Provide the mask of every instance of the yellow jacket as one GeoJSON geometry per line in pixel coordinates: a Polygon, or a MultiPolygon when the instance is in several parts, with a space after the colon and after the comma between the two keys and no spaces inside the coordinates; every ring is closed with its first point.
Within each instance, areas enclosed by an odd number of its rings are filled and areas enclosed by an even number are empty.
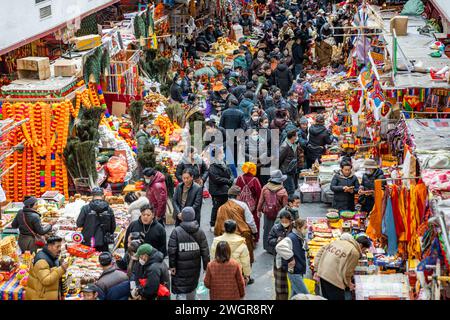
{"type": "Polygon", "coordinates": [[[229,244],[231,251],[231,257],[239,263],[242,269],[244,276],[251,276],[251,270],[250,257],[245,238],[242,237],[237,234],[224,233],[223,235],[214,238],[213,241],[210,252],[211,254],[211,259],[214,259],[217,245],[220,241],[225,241],[229,244]]]}
{"type": "Polygon", "coordinates": [[[25,293],[25,300],[58,300],[60,291],[59,288],[60,280],[65,272],[62,267],[55,267],[51,268],[48,262],[44,259],[39,259],[33,266],[30,271],[27,285],[25,293]]]}

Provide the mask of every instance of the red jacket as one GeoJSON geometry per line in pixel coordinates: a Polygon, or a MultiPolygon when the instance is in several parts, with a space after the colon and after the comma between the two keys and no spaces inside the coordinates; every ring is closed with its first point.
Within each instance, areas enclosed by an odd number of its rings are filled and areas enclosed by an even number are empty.
{"type": "MultiPolygon", "coordinates": [[[[237,178],[236,185],[243,189],[245,185],[248,185],[252,193],[254,200],[255,198],[256,206],[260,197],[262,189],[261,185],[257,177],[252,176],[254,175],[249,174],[246,174],[242,175],[237,178]]],[[[255,210],[256,212],[256,207],[255,210]]]]}
{"type": "Polygon", "coordinates": [[[155,213],[156,217],[160,218],[165,217],[166,207],[168,196],[167,188],[165,181],[165,177],[162,173],[158,171],[155,175],[153,180],[147,187],[146,195],[150,203],[152,203],[155,208],[155,213]]]}
{"type": "Polygon", "coordinates": [[[210,300],[239,300],[245,296],[245,283],[239,263],[232,259],[225,263],[219,263],[214,260],[208,264],[204,281],[205,286],[210,289],[210,300]]]}

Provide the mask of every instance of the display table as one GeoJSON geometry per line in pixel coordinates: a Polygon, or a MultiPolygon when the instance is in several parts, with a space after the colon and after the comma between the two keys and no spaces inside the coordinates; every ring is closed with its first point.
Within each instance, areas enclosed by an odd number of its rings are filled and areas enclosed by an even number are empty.
{"type": "Polygon", "coordinates": [[[0,300],[25,300],[25,289],[24,287],[20,285],[20,280],[16,278],[17,274],[7,281],[1,282],[0,283],[0,300]]]}
{"type": "Polygon", "coordinates": [[[382,274],[380,275],[355,275],[355,290],[356,300],[376,300],[380,299],[387,300],[409,300],[409,284],[408,277],[403,274],[382,274]]]}

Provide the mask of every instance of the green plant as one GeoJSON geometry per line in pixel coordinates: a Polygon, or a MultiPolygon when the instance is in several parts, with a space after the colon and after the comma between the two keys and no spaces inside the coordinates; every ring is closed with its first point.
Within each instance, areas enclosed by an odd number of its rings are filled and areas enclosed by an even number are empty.
{"type": "Polygon", "coordinates": [[[141,117],[144,105],[143,101],[139,100],[135,100],[131,102],[130,106],[129,113],[133,126],[133,133],[136,134],[142,121],[141,117]]]}

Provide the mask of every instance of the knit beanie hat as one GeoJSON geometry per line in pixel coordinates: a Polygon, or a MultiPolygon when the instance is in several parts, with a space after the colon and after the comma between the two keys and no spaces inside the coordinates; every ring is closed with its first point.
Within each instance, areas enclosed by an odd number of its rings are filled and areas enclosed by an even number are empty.
{"type": "Polygon", "coordinates": [[[181,219],[185,222],[190,222],[195,220],[195,210],[191,207],[185,207],[181,212],[181,219]]]}
{"type": "Polygon", "coordinates": [[[30,208],[32,208],[38,200],[34,197],[32,196],[23,201],[25,207],[30,208]]]}
{"type": "Polygon", "coordinates": [[[146,244],[141,245],[138,249],[136,253],[136,257],[140,257],[141,255],[146,254],[150,256],[153,250],[153,247],[151,245],[146,243],[146,244]]]}

